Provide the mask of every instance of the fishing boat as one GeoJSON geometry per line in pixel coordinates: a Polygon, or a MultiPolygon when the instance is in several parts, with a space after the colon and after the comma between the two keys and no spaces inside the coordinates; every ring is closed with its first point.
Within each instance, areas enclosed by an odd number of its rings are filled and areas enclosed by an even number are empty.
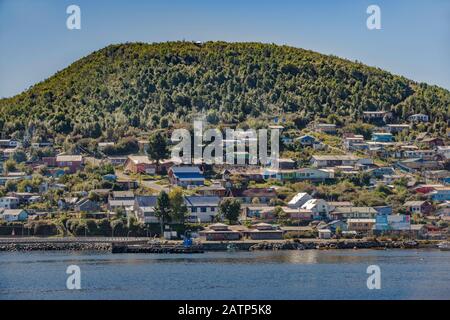
{"type": "Polygon", "coordinates": [[[232,243],[231,243],[227,245],[227,251],[230,252],[234,252],[239,250],[238,246],[232,243]]]}
{"type": "Polygon", "coordinates": [[[438,248],[442,251],[450,251],[450,242],[446,241],[447,242],[442,242],[437,245],[438,248]]]}

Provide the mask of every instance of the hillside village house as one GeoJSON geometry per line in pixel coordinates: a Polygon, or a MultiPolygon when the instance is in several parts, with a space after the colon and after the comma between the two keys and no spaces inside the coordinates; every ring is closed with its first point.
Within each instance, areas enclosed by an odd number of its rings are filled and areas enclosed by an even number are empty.
{"type": "Polygon", "coordinates": [[[123,210],[126,212],[128,212],[134,207],[135,199],[117,199],[109,198],[108,201],[107,207],[110,212],[115,212],[118,210],[123,210]]]}
{"type": "Polygon", "coordinates": [[[247,188],[249,189],[242,190],[234,194],[235,198],[236,198],[242,201],[242,203],[262,203],[266,204],[270,202],[270,200],[275,199],[276,199],[277,195],[276,194],[276,190],[272,188],[247,188]]]}
{"type": "Polygon", "coordinates": [[[356,135],[352,134],[344,138],[344,146],[347,150],[354,149],[355,146],[361,145],[365,144],[365,140],[363,136],[361,135],[356,135]]]}
{"type": "Polygon", "coordinates": [[[377,120],[382,121],[387,120],[387,119],[392,117],[392,115],[390,112],[382,111],[367,111],[363,112],[363,119],[369,121],[377,120]]]}
{"type": "Polygon", "coordinates": [[[437,137],[427,137],[422,140],[421,143],[429,147],[430,148],[442,147],[445,146],[445,142],[444,139],[437,137]]]}
{"type": "Polygon", "coordinates": [[[226,188],[224,187],[220,184],[212,184],[214,185],[207,186],[203,186],[197,189],[197,193],[200,195],[205,196],[215,196],[224,197],[226,194],[226,188]]]}
{"type": "Polygon", "coordinates": [[[289,170],[294,169],[296,163],[294,160],[290,159],[285,159],[281,158],[279,159],[278,160],[278,168],[284,170],[282,169],[289,170]]]}
{"type": "Polygon", "coordinates": [[[317,142],[318,142],[316,138],[310,135],[305,135],[298,137],[293,140],[297,142],[301,145],[304,146],[312,146],[317,142]]]}
{"type": "Polygon", "coordinates": [[[437,149],[437,154],[440,155],[443,161],[450,161],[450,146],[438,146],[437,149]]]}
{"type": "Polygon", "coordinates": [[[255,227],[245,232],[245,235],[249,238],[253,240],[282,240],[284,232],[283,231],[276,228],[272,225],[265,223],[259,223],[253,226],[255,227]]]}
{"type": "Polygon", "coordinates": [[[4,208],[5,209],[14,209],[18,208],[19,204],[19,199],[16,197],[7,196],[5,197],[0,197],[0,209],[4,208]]]}
{"type": "Polygon", "coordinates": [[[242,235],[239,231],[230,229],[226,224],[218,223],[210,225],[206,230],[204,230],[199,232],[200,236],[205,238],[208,241],[228,241],[239,240],[242,236],[242,235]]]}
{"type": "Polygon", "coordinates": [[[56,158],[56,163],[57,167],[64,168],[69,168],[69,173],[74,173],[82,168],[83,163],[83,159],[81,155],[58,155],[56,158]]]}
{"type": "Polygon", "coordinates": [[[321,220],[329,218],[329,214],[331,210],[328,204],[324,200],[320,199],[309,199],[303,204],[299,207],[295,208],[291,207],[282,207],[283,212],[289,215],[290,219],[295,220],[309,221],[314,220],[321,220]]]}
{"type": "Polygon", "coordinates": [[[347,230],[350,231],[354,231],[362,233],[366,233],[370,232],[373,228],[377,220],[373,219],[347,219],[347,230]]]}
{"type": "Polygon", "coordinates": [[[412,159],[407,159],[399,161],[394,165],[403,171],[404,171],[412,173],[417,172],[433,170],[439,170],[443,168],[443,167],[442,163],[434,160],[428,160],[421,158],[410,158],[412,159]]]}
{"type": "Polygon", "coordinates": [[[87,198],[85,198],[78,200],[75,204],[75,211],[80,212],[91,212],[100,211],[101,209],[100,205],[95,201],[93,201],[87,198]]]}
{"type": "Polygon", "coordinates": [[[288,207],[291,208],[296,209],[294,208],[299,208],[304,205],[307,201],[311,200],[313,198],[307,193],[297,193],[288,203],[288,207]]]}
{"type": "Polygon", "coordinates": [[[446,217],[450,217],[450,201],[446,201],[446,202],[438,204],[436,207],[436,211],[435,213],[436,215],[442,217],[440,218],[446,217]]]}
{"type": "Polygon", "coordinates": [[[394,139],[393,135],[391,133],[379,132],[374,132],[372,135],[372,141],[379,142],[392,142],[394,139]]]}
{"type": "Polygon", "coordinates": [[[432,150],[406,150],[402,152],[403,158],[411,159],[412,158],[416,158],[420,159],[431,160],[436,156],[436,151],[432,150]]]}
{"type": "Polygon", "coordinates": [[[17,140],[9,139],[0,139],[0,148],[6,148],[4,149],[14,148],[18,147],[20,144],[17,140]]]}
{"type": "Polygon", "coordinates": [[[80,155],[59,155],[55,157],[43,157],[42,160],[46,165],[50,167],[67,168],[69,173],[74,173],[81,169],[83,165],[83,157],[80,155]]]}
{"type": "Polygon", "coordinates": [[[218,213],[218,208],[221,198],[214,196],[185,196],[185,203],[187,207],[189,216],[187,220],[191,222],[205,223],[214,221],[215,217],[218,213]]]}
{"type": "Polygon", "coordinates": [[[333,135],[337,133],[337,129],[335,124],[318,123],[313,126],[314,131],[328,134],[333,135]]]}
{"type": "Polygon", "coordinates": [[[171,184],[183,187],[194,186],[203,186],[205,181],[203,174],[198,167],[194,166],[173,166],[168,170],[168,174],[169,180],[171,184]]]}
{"type": "Polygon", "coordinates": [[[244,221],[248,218],[256,218],[260,220],[267,221],[273,221],[275,218],[275,207],[271,206],[269,206],[262,204],[264,205],[251,205],[247,206],[243,205],[242,208],[244,221]]]}
{"type": "Polygon", "coordinates": [[[131,211],[134,206],[135,202],[135,197],[133,191],[128,190],[126,191],[114,191],[109,195],[107,208],[111,212],[113,212],[122,209],[126,211],[127,213],[131,211]]]}
{"type": "Polygon", "coordinates": [[[375,208],[371,207],[356,207],[350,206],[352,207],[336,207],[330,214],[331,218],[335,220],[344,220],[352,218],[358,219],[369,218],[373,218],[378,212],[375,208]]]}
{"type": "Polygon", "coordinates": [[[134,192],[129,190],[125,191],[112,191],[110,195],[110,198],[114,200],[134,200],[135,198],[134,192]]]}
{"type": "Polygon", "coordinates": [[[433,209],[433,207],[431,203],[427,201],[408,201],[404,203],[404,206],[409,214],[416,214],[427,215],[431,213],[433,209]]]}
{"type": "Polygon", "coordinates": [[[433,170],[429,171],[425,171],[423,174],[425,178],[431,181],[434,181],[445,184],[450,184],[450,171],[444,170],[433,170]]]}
{"type": "Polygon", "coordinates": [[[266,179],[274,179],[282,181],[303,181],[301,180],[310,181],[323,181],[334,178],[334,171],[330,170],[319,169],[309,168],[299,168],[301,169],[285,170],[279,170],[267,169],[262,172],[262,178],[266,179]]]}
{"type": "Polygon", "coordinates": [[[134,210],[136,217],[140,222],[145,223],[155,223],[159,222],[159,218],[155,217],[155,208],[157,204],[157,196],[136,196],[134,203],[134,210]]]}
{"type": "Polygon", "coordinates": [[[341,166],[354,166],[357,164],[373,164],[373,159],[363,159],[351,154],[349,155],[313,155],[311,159],[311,163],[314,168],[321,168],[341,166]]]}
{"type": "Polygon", "coordinates": [[[413,190],[418,193],[424,194],[428,194],[436,190],[437,188],[444,187],[442,184],[421,184],[417,186],[413,189],[413,190]]]}
{"type": "Polygon", "coordinates": [[[397,133],[405,130],[409,130],[411,126],[408,124],[388,124],[385,126],[385,130],[388,132],[393,133],[397,133]]]}
{"type": "Polygon", "coordinates": [[[409,116],[408,119],[411,122],[428,122],[429,120],[429,116],[424,114],[416,114],[409,116]]]}
{"type": "Polygon", "coordinates": [[[441,186],[443,187],[438,187],[434,188],[434,191],[430,192],[431,201],[432,200],[438,202],[450,201],[450,186],[441,186]]]}
{"type": "Polygon", "coordinates": [[[107,159],[107,160],[111,165],[116,166],[123,166],[128,158],[127,156],[109,156],[107,159]]]}
{"type": "Polygon", "coordinates": [[[146,156],[130,155],[125,162],[124,167],[124,171],[136,174],[155,174],[156,172],[157,167],[155,162],[151,160],[146,156]]]}
{"type": "Polygon", "coordinates": [[[22,209],[5,209],[2,211],[0,211],[0,215],[4,221],[8,222],[21,221],[26,221],[28,218],[28,213],[26,210],[22,209]]]}
{"type": "Polygon", "coordinates": [[[313,219],[319,219],[328,218],[330,213],[331,209],[326,201],[322,199],[310,199],[303,204],[300,209],[311,212],[313,219]]]}
{"type": "Polygon", "coordinates": [[[376,222],[374,226],[373,230],[376,234],[385,233],[394,233],[411,232],[411,219],[409,215],[377,215],[375,220],[376,222]]]}
{"type": "Polygon", "coordinates": [[[103,151],[106,149],[104,148],[110,147],[114,147],[115,143],[113,142],[99,142],[98,145],[98,149],[99,151],[103,151]]]}

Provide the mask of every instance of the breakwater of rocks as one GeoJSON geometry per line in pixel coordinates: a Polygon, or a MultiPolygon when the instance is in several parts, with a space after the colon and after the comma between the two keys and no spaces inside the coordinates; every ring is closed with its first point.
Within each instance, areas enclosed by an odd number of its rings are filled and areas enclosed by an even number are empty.
{"type": "Polygon", "coordinates": [[[252,245],[249,249],[250,251],[261,250],[313,250],[315,249],[320,250],[343,249],[408,249],[419,248],[419,243],[415,241],[385,241],[381,242],[377,241],[335,241],[319,242],[315,241],[307,242],[288,241],[279,243],[269,242],[263,242],[252,245]]]}
{"type": "MultiPolygon", "coordinates": [[[[329,240],[325,241],[316,239],[317,240],[296,240],[274,241],[247,241],[225,242],[209,242],[200,243],[196,246],[197,252],[210,251],[230,251],[230,246],[232,250],[246,251],[276,250],[322,250],[345,249],[375,249],[379,250],[388,249],[436,248],[436,244],[413,241],[387,241],[365,240],[329,240]]],[[[0,252],[5,251],[86,251],[102,251],[120,253],[131,252],[136,253],[140,252],[145,253],[174,253],[185,253],[186,249],[178,250],[182,246],[180,241],[170,241],[165,244],[174,247],[170,250],[161,250],[159,245],[157,250],[146,242],[136,243],[132,244],[107,242],[94,242],[72,241],[68,242],[40,241],[38,242],[12,242],[0,243],[0,252]],[[117,250],[124,247],[128,248],[125,250],[117,250]]]]}
{"type": "Polygon", "coordinates": [[[12,243],[0,244],[0,251],[6,251],[10,252],[21,251],[21,252],[26,251],[111,251],[112,247],[111,243],[92,243],[82,242],[64,243],[60,243],[41,242],[37,243],[12,243]]]}

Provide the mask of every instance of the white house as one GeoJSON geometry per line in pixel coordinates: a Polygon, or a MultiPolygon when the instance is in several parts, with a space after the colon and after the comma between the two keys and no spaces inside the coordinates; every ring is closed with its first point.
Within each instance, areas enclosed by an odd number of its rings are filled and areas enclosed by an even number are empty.
{"type": "Polygon", "coordinates": [[[311,212],[312,215],[314,219],[320,219],[318,218],[328,217],[331,210],[328,204],[325,200],[321,199],[311,199],[307,201],[299,208],[302,210],[311,212]]]}
{"type": "Polygon", "coordinates": [[[207,222],[212,222],[218,213],[218,208],[221,198],[216,196],[185,196],[185,203],[187,207],[189,216],[187,220],[190,222],[198,222],[202,223],[207,222]]]}
{"type": "Polygon", "coordinates": [[[307,201],[312,199],[312,197],[307,193],[299,193],[296,195],[289,201],[288,206],[290,208],[299,208],[304,205],[307,201]]]}
{"type": "Polygon", "coordinates": [[[19,199],[16,197],[11,197],[7,196],[5,197],[1,197],[0,200],[0,208],[11,209],[16,209],[19,205],[19,199]]]}

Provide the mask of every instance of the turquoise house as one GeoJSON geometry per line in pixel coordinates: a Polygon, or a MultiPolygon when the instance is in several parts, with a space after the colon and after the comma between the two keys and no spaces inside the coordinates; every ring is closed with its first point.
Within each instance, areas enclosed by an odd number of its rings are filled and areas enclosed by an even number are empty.
{"type": "Polygon", "coordinates": [[[372,136],[372,141],[377,142],[389,143],[394,141],[394,138],[392,134],[390,133],[379,132],[377,133],[373,133],[372,136]]]}

